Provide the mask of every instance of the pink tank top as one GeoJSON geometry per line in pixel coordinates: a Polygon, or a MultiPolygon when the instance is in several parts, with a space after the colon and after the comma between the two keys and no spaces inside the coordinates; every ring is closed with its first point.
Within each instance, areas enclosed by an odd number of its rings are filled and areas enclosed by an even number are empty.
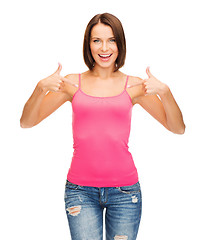
{"type": "Polygon", "coordinates": [[[112,187],[132,185],[138,182],[138,174],[131,154],[128,149],[129,148],[128,144],[131,125],[131,118],[133,105],[130,97],[126,90],[128,79],[128,75],[127,77],[124,89],[121,93],[115,96],[105,97],[99,97],[88,95],[81,90],[81,74],[79,74],[79,88],[75,93],[72,100],[72,119],[73,147],[74,151],[70,167],[66,178],[72,183],[84,186],[101,187],[112,187]]]}

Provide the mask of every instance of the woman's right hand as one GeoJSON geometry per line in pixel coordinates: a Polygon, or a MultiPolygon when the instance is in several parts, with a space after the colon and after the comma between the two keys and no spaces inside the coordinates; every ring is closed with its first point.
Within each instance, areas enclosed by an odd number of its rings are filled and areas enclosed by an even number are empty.
{"type": "Polygon", "coordinates": [[[59,63],[57,64],[59,64],[58,68],[53,74],[48,77],[43,79],[38,82],[38,87],[39,87],[45,92],[49,91],[56,92],[63,92],[65,85],[64,81],[65,82],[67,82],[73,85],[72,83],[67,80],[69,79],[67,79],[62,76],[60,76],[60,73],[62,69],[62,65],[59,63]]]}

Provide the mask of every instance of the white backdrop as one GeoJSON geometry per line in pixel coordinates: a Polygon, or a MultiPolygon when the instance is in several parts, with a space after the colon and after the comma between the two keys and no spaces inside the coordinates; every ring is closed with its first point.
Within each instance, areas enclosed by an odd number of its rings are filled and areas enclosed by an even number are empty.
{"type": "Polygon", "coordinates": [[[204,202],[203,187],[204,180],[203,173],[203,122],[204,118],[203,109],[203,63],[204,47],[203,24],[204,20],[202,2],[198,0],[193,1],[179,0],[166,1],[162,0],[124,1],[119,0],[87,1],[45,0],[28,1],[22,0],[16,1],[12,0],[0,4],[1,37],[0,41],[1,91],[0,97],[1,111],[1,141],[0,180],[1,186],[0,211],[1,225],[0,238],[6,240],[15,239],[28,240],[41,239],[60,240],[71,239],[64,207],[64,186],[73,151],[72,130],[71,126],[72,114],[71,103],[67,102],[37,126],[27,129],[20,128],[20,119],[24,105],[32,93],[38,81],[52,74],[58,68],[58,60],[62,65],[62,75],[82,72],[88,70],[83,61],[82,48],[84,31],[89,20],[96,14],[106,12],[116,15],[122,22],[126,36],[127,46],[127,56],[125,65],[120,71],[131,75],[146,78],[146,67],[150,65],[150,70],[154,76],[169,86],[183,114],[186,130],[184,135],[172,134],[137,104],[133,108],[131,131],[129,142],[129,150],[133,156],[139,175],[143,198],[143,212],[137,240],[181,240],[204,240],[203,229],[204,202]]]}

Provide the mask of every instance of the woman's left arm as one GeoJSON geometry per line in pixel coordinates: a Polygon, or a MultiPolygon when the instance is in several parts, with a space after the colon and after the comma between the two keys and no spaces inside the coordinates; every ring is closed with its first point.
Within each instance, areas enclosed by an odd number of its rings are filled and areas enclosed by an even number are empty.
{"type": "MultiPolygon", "coordinates": [[[[182,114],[168,86],[157,79],[152,75],[148,67],[146,70],[147,76],[148,74],[148,79],[144,79],[145,91],[145,96],[144,96],[142,97],[144,106],[148,104],[146,103],[145,105],[145,98],[151,100],[151,98],[155,99],[155,103],[151,102],[152,107],[155,115],[159,114],[160,116],[163,111],[165,112],[162,114],[165,115],[165,124],[168,129],[172,132],[178,134],[184,134],[185,130],[185,125],[184,123],[182,114]],[[159,104],[159,100],[157,96],[145,97],[146,96],[151,95],[155,95],[155,93],[159,95],[161,100],[159,104]]],[[[149,112],[150,112],[151,115],[151,109],[149,112]]],[[[164,116],[163,117],[164,120],[164,116]]]]}

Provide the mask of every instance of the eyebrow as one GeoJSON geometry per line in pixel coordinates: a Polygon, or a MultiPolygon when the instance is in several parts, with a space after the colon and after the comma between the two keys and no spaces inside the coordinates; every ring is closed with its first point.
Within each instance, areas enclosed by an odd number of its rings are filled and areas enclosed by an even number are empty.
{"type": "MultiPolygon", "coordinates": [[[[95,38],[96,39],[101,39],[98,37],[93,36],[92,38],[91,36],[91,39],[95,38]]],[[[108,39],[116,38],[114,36],[109,38],[108,39]]]]}

